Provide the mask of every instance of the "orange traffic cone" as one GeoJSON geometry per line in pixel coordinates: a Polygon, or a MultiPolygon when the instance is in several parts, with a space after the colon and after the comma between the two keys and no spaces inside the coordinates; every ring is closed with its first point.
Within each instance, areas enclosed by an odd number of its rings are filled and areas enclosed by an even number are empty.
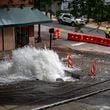
{"type": "Polygon", "coordinates": [[[68,57],[68,67],[71,68],[73,67],[72,61],[72,57],[70,53],[67,57],[68,57]]]}
{"type": "Polygon", "coordinates": [[[57,29],[58,39],[61,38],[61,30],[59,28],[57,29]]]}
{"type": "Polygon", "coordinates": [[[54,40],[58,39],[58,33],[56,29],[53,34],[53,38],[54,40]]]}
{"type": "Polygon", "coordinates": [[[91,73],[91,78],[94,78],[96,70],[96,61],[94,61],[93,63],[92,61],[91,73]]]}

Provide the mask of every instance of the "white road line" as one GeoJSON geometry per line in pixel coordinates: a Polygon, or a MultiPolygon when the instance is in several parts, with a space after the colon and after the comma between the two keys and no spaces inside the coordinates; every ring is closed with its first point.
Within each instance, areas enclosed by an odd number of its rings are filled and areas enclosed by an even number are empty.
{"type": "Polygon", "coordinates": [[[87,43],[81,42],[80,43],[70,44],[73,46],[79,46],[87,43]]]}

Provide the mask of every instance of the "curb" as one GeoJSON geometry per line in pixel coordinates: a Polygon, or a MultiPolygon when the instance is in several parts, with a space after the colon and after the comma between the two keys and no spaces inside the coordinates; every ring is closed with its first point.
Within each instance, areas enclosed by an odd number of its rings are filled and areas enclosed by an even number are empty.
{"type": "MultiPolygon", "coordinates": [[[[97,29],[98,26],[95,26],[91,24],[87,24],[84,26],[92,28],[97,29]]],[[[103,30],[105,30],[105,27],[100,26],[98,29],[103,30]]]]}
{"type": "Polygon", "coordinates": [[[83,50],[73,49],[73,51],[75,51],[77,53],[81,53],[93,55],[100,56],[109,56],[110,54],[110,53],[102,52],[93,51],[87,50],[83,50]]]}

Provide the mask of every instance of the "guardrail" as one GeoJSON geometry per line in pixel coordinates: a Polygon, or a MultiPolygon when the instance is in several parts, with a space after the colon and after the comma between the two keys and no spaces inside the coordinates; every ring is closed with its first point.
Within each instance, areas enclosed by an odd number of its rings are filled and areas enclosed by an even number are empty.
{"type": "Polygon", "coordinates": [[[77,33],[68,33],[67,41],[68,40],[75,41],[84,42],[97,44],[106,46],[110,46],[110,39],[106,38],[104,38],[97,36],[90,35],[77,33]]]}

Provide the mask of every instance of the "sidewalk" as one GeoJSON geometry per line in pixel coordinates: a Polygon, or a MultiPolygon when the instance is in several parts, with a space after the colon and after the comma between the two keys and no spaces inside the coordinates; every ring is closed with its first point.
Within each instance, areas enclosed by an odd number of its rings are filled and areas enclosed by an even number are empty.
{"type": "Polygon", "coordinates": [[[105,30],[106,26],[106,24],[105,23],[101,23],[100,27],[99,25],[98,27],[97,23],[92,22],[88,22],[90,23],[86,24],[86,27],[97,28],[102,29],[100,30],[105,30]]]}
{"type": "Polygon", "coordinates": [[[73,50],[76,50],[77,52],[84,53],[88,53],[92,55],[100,55],[105,56],[106,55],[110,55],[110,47],[100,45],[96,44],[86,43],[85,44],[77,46],[78,47],[73,47],[73,50]]]}

